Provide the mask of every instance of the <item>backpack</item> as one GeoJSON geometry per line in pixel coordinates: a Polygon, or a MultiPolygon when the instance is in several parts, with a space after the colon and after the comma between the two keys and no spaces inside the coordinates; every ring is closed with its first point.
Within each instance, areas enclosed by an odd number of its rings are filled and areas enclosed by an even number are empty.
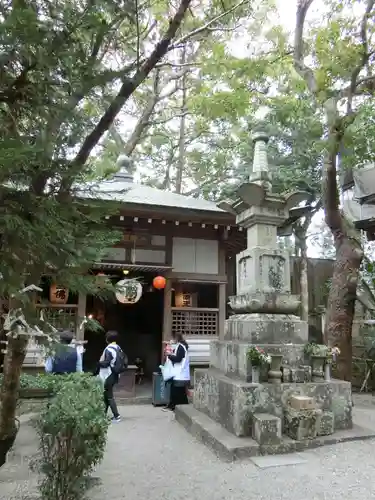
{"type": "Polygon", "coordinates": [[[127,356],[118,345],[117,347],[113,347],[111,348],[116,350],[116,358],[114,364],[111,368],[112,372],[117,375],[121,374],[121,373],[125,372],[128,366],[128,358],[127,356]]]}

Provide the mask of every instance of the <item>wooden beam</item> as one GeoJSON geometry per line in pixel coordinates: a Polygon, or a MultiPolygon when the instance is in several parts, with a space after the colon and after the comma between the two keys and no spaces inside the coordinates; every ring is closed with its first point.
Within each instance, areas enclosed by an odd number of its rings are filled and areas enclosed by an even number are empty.
{"type": "Polygon", "coordinates": [[[172,299],[172,280],[167,276],[166,285],[164,291],[164,298],[163,321],[162,344],[163,348],[163,342],[167,342],[171,339],[172,323],[172,315],[171,311],[172,299]]]}
{"type": "Polygon", "coordinates": [[[217,283],[221,282],[226,283],[227,279],[226,275],[219,275],[209,274],[195,273],[171,272],[169,277],[173,280],[192,282],[201,283],[217,283]]]}
{"type": "Polygon", "coordinates": [[[227,286],[226,283],[220,283],[218,286],[218,305],[219,309],[218,320],[218,335],[220,340],[224,340],[225,331],[226,311],[227,294],[226,289],[227,286]]]}
{"type": "Polygon", "coordinates": [[[218,288],[218,306],[219,310],[218,319],[218,333],[219,339],[224,340],[225,324],[226,316],[227,286],[227,282],[226,249],[224,245],[224,239],[226,235],[223,230],[219,244],[219,251],[218,270],[220,275],[225,275],[226,278],[225,283],[219,283],[218,288]]]}
{"type": "Polygon", "coordinates": [[[139,206],[124,203],[119,213],[124,216],[143,217],[157,219],[170,219],[189,222],[196,222],[231,225],[235,225],[236,219],[234,215],[223,211],[214,211],[196,210],[184,208],[148,205],[144,204],[139,204],[139,206]]]}
{"type": "Polygon", "coordinates": [[[76,327],[76,331],[75,333],[77,342],[78,341],[84,341],[84,327],[83,320],[86,315],[86,301],[87,297],[85,293],[80,293],[78,297],[77,321],[76,327]]]}
{"type": "Polygon", "coordinates": [[[166,245],[165,249],[166,255],[166,265],[172,266],[173,256],[173,238],[171,234],[167,234],[166,237],[166,245]]]}

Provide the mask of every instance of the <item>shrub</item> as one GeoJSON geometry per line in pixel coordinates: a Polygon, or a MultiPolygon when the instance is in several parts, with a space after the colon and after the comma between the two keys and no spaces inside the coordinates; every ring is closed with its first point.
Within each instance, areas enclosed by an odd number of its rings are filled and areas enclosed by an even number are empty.
{"type": "Polygon", "coordinates": [[[38,458],[34,462],[32,467],[42,475],[40,483],[40,492],[42,500],[82,500],[87,489],[89,476],[93,469],[102,459],[105,447],[108,425],[108,421],[105,415],[102,388],[101,384],[91,375],[76,373],[68,376],[56,376],[56,393],[48,407],[40,416],[37,422],[37,427],[40,443],[38,458]]]}
{"type": "MultiPolygon", "coordinates": [[[[20,377],[20,389],[48,389],[53,391],[55,386],[56,378],[53,374],[39,374],[33,375],[22,373],[20,377]]],[[[3,376],[4,375],[0,374],[0,387],[2,382],[3,376]]]]}

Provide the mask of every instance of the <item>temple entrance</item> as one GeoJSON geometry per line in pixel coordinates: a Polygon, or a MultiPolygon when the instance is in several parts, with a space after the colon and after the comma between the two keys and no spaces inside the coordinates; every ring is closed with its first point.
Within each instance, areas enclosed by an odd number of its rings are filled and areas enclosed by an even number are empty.
{"type": "MultiPolygon", "coordinates": [[[[104,300],[91,296],[87,296],[86,314],[98,320],[104,328],[104,332],[85,331],[86,349],[84,357],[84,371],[94,370],[105,346],[105,332],[109,330],[116,330],[119,334],[119,344],[129,358],[129,364],[134,366],[136,358],[140,358],[144,366],[145,378],[149,378],[161,362],[161,350],[163,323],[164,291],[155,289],[152,285],[153,278],[157,275],[151,273],[137,273],[137,277],[142,285],[143,291],[140,300],[134,304],[121,304],[114,298],[110,300],[104,300]]],[[[122,279],[120,274],[118,279],[122,279]]]]}

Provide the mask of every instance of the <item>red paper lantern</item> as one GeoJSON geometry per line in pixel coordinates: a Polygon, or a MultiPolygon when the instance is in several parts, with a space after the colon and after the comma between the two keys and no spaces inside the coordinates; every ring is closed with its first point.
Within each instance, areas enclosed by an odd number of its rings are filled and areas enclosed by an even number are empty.
{"type": "Polygon", "coordinates": [[[166,284],[166,279],[162,276],[158,276],[153,279],[153,285],[156,289],[160,290],[165,288],[166,284]]]}
{"type": "Polygon", "coordinates": [[[50,302],[54,304],[66,304],[68,300],[69,294],[69,289],[64,287],[62,287],[53,283],[50,287],[49,296],[50,302]]]}

